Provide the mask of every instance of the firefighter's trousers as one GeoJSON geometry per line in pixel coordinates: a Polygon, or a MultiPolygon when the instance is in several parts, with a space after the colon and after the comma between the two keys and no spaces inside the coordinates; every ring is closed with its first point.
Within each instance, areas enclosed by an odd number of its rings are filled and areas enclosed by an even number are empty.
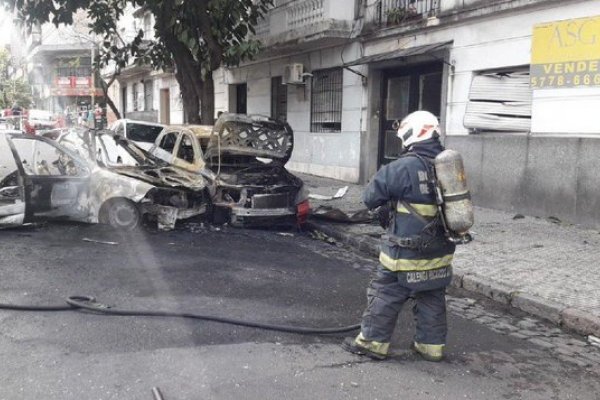
{"type": "Polygon", "coordinates": [[[393,272],[379,265],[367,291],[368,305],[363,315],[361,329],[362,336],[366,341],[384,343],[389,343],[399,314],[405,302],[411,297],[416,301],[413,310],[416,321],[416,328],[415,341],[419,343],[441,345],[445,344],[447,330],[446,315],[445,286],[432,289],[420,285],[416,288],[407,283],[406,272],[393,272]]]}

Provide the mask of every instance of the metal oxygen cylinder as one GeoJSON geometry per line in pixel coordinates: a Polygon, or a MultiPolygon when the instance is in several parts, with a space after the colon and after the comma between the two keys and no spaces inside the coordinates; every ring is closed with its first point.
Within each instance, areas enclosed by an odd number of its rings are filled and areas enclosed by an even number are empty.
{"type": "Polygon", "coordinates": [[[446,149],[437,155],[434,161],[436,175],[443,200],[442,209],[447,229],[452,233],[462,236],[468,234],[468,230],[474,223],[474,216],[473,207],[469,191],[467,185],[463,161],[459,152],[450,149],[446,149]]]}

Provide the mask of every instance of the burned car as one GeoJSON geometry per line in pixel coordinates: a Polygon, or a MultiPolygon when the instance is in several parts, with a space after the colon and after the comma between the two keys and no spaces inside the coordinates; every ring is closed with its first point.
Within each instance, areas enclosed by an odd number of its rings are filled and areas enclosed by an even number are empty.
{"type": "Polygon", "coordinates": [[[158,157],[172,164],[197,173],[212,183],[214,193],[211,198],[213,217],[217,219],[228,220],[235,226],[276,225],[294,223],[303,224],[309,212],[308,193],[304,187],[302,180],[287,171],[284,166],[291,156],[293,149],[293,131],[288,124],[273,120],[268,117],[227,113],[221,115],[214,127],[200,126],[189,126],[169,127],[158,136],[155,144],[149,151],[158,157]]]}
{"type": "Polygon", "coordinates": [[[199,176],[169,165],[145,152],[127,140],[108,132],[96,132],[89,130],[73,129],[59,138],[58,143],[46,138],[15,133],[0,133],[0,226],[17,225],[38,220],[57,219],[95,223],[99,222],[125,229],[133,229],[139,226],[144,215],[156,217],[160,229],[172,229],[177,220],[205,213],[208,200],[206,180],[199,176]]]}

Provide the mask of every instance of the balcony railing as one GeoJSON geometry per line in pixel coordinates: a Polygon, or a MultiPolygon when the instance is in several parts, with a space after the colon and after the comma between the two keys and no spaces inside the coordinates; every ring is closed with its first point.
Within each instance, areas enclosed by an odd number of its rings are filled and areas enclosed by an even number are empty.
{"type": "Polygon", "coordinates": [[[271,42],[267,39],[277,40],[278,36],[282,40],[292,41],[300,37],[324,31],[334,26],[338,29],[345,24],[350,28],[355,17],[355,0],[279,0],[264,18],[260,20],[255,28],[257,37],[271,42]],[[352,7],[347,6],[352,3],[352,7]]]}
{"type": "Polygon", "coordinates": [[[307,0],[293,3],[286,11],[286,15],[287,23],[290,29],[293,29],[311,24],[322,20],[324,15],[324,0],[307,0]]]}
{"type": "Polygon", "coordinates": [[[379,26],[393,26],[400,25],[414,21],[437,15],[440,10],[440,0],[377,0],[370,1],[367,7],[367,18],[369,23],[379,26]]]}

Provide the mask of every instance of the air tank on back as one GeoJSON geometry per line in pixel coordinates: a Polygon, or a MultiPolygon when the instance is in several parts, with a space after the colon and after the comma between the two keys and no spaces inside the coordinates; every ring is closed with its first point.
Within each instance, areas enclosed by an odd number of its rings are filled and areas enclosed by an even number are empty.
{"type": "Polygon", "coordinates": [[[446,149],[436,156],[434,163],[437,179],[444,199],[443,210],[447,227],[450,232],[462,236],[468,233],[469,228],[474,224],[474,216],[473,207],[469,191],[467,185],[463,161],[459,152],[450,149],[446,149]]]}

